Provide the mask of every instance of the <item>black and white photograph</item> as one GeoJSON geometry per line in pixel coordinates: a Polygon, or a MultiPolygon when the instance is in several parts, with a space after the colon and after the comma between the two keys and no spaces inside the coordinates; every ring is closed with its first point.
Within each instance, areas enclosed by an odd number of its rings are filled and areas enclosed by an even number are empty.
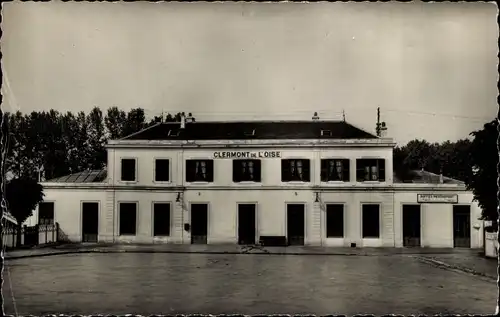
{"type": "Polygon", "coordinates": [[[499,157],[498,82],[498,8],[495,2],[114,2],[2,2],[1,40],[2,250],[3,315],[178,315],[182,314],[299,315],[384,315],[499,314],[497,272],[499,255],[497,182],[499,157]]]}

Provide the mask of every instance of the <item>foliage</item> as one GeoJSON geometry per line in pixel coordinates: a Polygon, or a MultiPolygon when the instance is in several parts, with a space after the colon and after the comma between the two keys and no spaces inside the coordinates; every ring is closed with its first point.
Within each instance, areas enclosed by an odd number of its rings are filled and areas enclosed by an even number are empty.
{"type": "Polygon", "coordinates": [[[484,125],[483,129],[470,133],[474,138],[470,146],[470,163],[474,170],[466,180],[467,187],[474,192],[474,198],[482,209],[482,213],[483,219],[490,220],[495,220],[498,218],[497,211],[497,192],[498,188],[497,179],[498,176],[497,167],[499,159],[497,150],[498,126],[498,121],[495,120],[484,125]]]}
{"type": "Polygon", "coordinates": [[[105,127],[101,110],[97,107],[94,107],[87,117],[88,131],[88,145],[91,150],[88,159],[87,166],[91,169],[101,169],[106,165],[107,155],[105,147],[106,142],[105,127]]]}
{"type": "Polygon", "coordinates": [[[127,118],[125,111],[120,110],[116,107],[112,107],[107,110],[107,114],[105,118],[105,124],[108,134],[108,138],[111,140],[115,140],[121,138],[123,134],[124,126],[126,122],[127,118]]]}
{"type": "Polygon", "coordinates": [[[6,189],[5,196],[8,204],[8,208],[11,214],[17,221],[20,226],[28,217],[32,216],[33,211],[39,203],[43,201],[44,194],[43,191],[43,187],[33,179],[25,178],[15,178],[6,183],[6,189]]]}
{"type": "Polygon", "coordinates": [[[127,115],[127,119],[123,127],[122,134],[121,136],[124,137],[139,131],[145,128],[146,126],[146,120],[144,110],[141,108],[135,108],[130,111],[127,115]]]}
{"type": "Polygon", "coordinates": [[[88,114],[81,112],[76,114],[69,112],[64,114],[53,110],[23,114],[19,111],[15,113],[5,113],[3,117],[8,124],[4,127],[8,146],[4,170],[13,177],[38,179],[39,175],[44,179],[48,180],[88,169],[101,169],[106,165],[107,157],[105,146],[108,139],[118,139],[147,127],[163,121],[167,122],[180,121],[180,112],[174,115],[168,114],[162,121],[162,116],[157,116],[148,122],[145,117],[144,110],[140,108],[133,109],[127,113],[115,107],[109,108],[104,114],[98,107],[94,107],[88,114]]]}

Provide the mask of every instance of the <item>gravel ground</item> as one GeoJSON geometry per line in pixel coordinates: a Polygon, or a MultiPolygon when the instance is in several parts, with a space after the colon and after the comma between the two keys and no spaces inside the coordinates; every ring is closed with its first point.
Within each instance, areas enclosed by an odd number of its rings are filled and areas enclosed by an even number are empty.
{"type": "Polygon", "coordinates": [[[444,270],[432,266],[405,255],[393,256],[288,256],[138,253],[73,254],[21,259],[8,261],[4,273],[4,308],[7,314],[36,315],[59,313],[76,314],[190,314],[194,313],[227,314],[237,313],[246,314],[366,314],[491,314],[494,310],[497,293],[496,284],[469,274],[444,270]]]}

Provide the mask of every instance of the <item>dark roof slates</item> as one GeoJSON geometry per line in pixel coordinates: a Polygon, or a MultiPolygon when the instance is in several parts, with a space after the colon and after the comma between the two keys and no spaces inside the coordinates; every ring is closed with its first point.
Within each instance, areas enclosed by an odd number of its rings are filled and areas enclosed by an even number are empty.
{"type": "Polygon", "coordinates": [[[376,136],[353,126],[343,121],[295,121],[257,122],[248,121],[244,122],[203,122],[187,123],[185,127],[179,135],[169,135],[171,131],[180,130],[180,123],[162,123],[126,137],[122,140],[224,140],[247,139],[326,139],[376,139],[376,136]],[[331,131],[323,135],[322,131],[331,131]]]}

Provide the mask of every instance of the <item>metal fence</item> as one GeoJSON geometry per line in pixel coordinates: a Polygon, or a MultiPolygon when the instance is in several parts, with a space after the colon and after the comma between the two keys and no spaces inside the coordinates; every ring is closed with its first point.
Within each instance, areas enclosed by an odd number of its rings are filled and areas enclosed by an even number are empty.
{"type": "Polygon", "coordinates": [[[58,222],[54,224],[47,224],[31,226],[24,226],[20,228],[20,236],[18,233],[19,228],[12,226],[7,226],[2,229],[2,243],[4,248],[28,247],[32,247],[42,245],[54,244],[61,241],[61,233],[58,222]],[[20,237],[21,241],[20,245],[17,243],[19,238],[20,237]]]}

